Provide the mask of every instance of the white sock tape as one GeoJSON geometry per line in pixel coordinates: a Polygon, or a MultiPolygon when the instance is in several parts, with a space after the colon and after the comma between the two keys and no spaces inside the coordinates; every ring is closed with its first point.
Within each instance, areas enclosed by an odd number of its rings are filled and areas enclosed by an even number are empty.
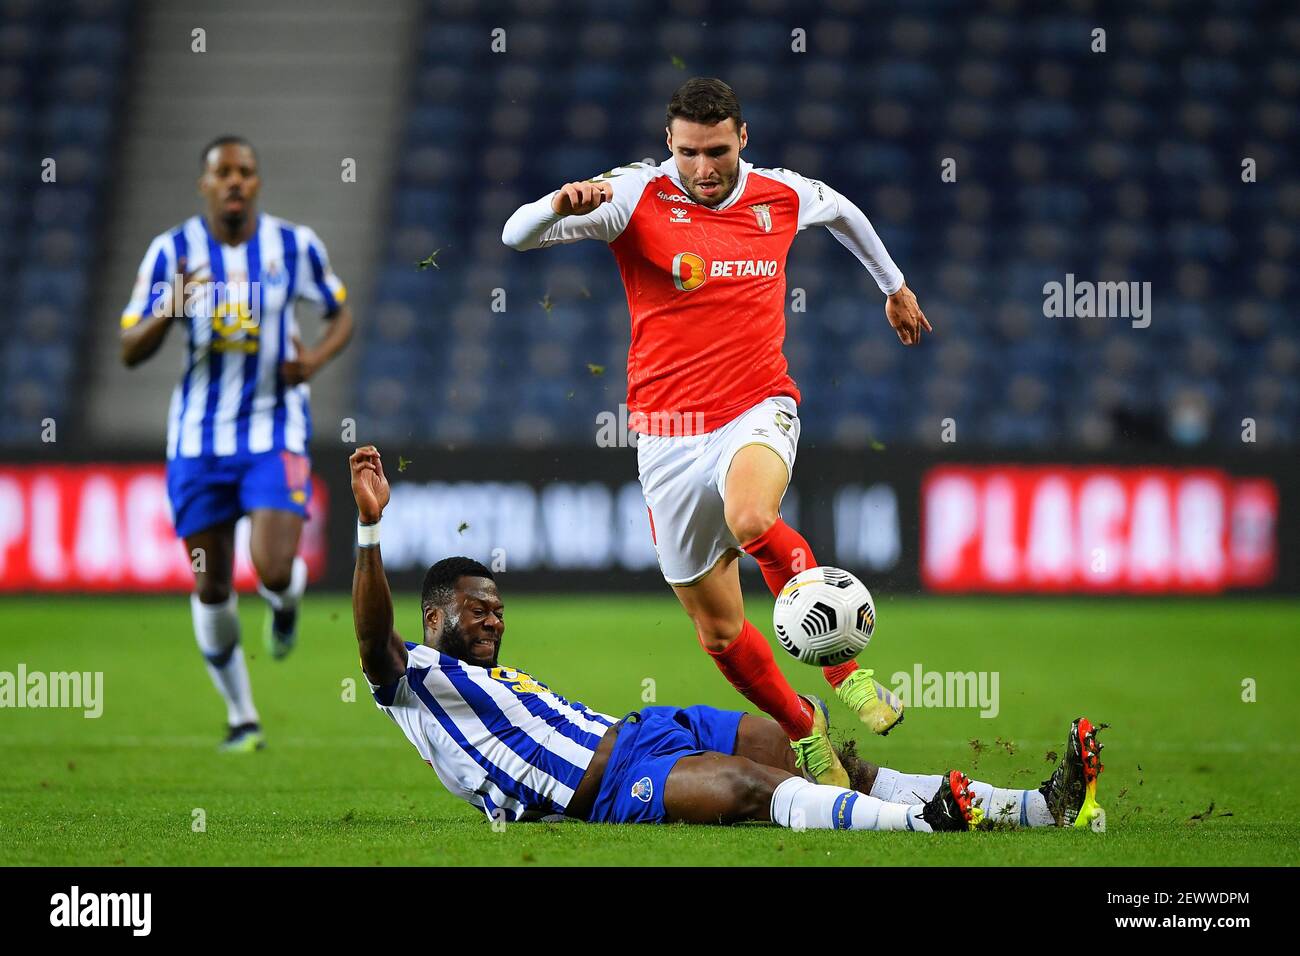
{"type": "Polygon", "coordinates": [[[357,531],[357,545],[362,548],[379,546],[380,541],[380,526],[381,522],[377,521],[373,524],[365,524],[358,520],[357,531]]]}

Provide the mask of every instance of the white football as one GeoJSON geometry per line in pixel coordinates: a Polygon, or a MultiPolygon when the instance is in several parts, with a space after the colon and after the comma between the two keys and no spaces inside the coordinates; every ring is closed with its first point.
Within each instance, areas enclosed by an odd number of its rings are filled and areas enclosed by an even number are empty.
{"type": "Polygon", "coordinates": [[[778,641],[797,661],[816,666],[829,666],[843,663],[855,657],[868,645],[874,629],[875,615],[873,599],[867,587],[851,572],[832,567],[820,566],[803,571],[789,580],[777,598],[774,611],[774,627],[778,641]]]}

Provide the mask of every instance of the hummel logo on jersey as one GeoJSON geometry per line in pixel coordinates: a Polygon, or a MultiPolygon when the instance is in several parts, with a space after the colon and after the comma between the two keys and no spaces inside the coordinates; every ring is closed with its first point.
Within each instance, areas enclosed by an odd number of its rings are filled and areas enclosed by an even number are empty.
{"type": "Polygon", "coordinates": [[[674,207],[670,210],[672,215],[669,222],[678,223],[690,223],[691,220],[687,209],[679,207],[674,207]]]}

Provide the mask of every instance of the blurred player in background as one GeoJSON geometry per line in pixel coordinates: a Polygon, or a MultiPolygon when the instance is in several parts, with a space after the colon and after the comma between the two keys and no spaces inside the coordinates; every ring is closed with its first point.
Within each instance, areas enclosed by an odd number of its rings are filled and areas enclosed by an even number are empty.
{"type": "Polygon", "coordinates": [[[256,211],[260,180],[254,148],[243,138],[223,135],[203,149],[198,185],[206,210],[154,239],[143,259],[131,299],[121,318],[122,359],[131,368],[155,354],[177,317],[186,325],[187,345],[182,377],[172,394],[168,418],[167,487],[175,529],[193,560],[196,589],[191,599],[194,633],[213,681],[227,704],[228,732],[221,749],[232,753],[258,750],[265,744],[242,650],[233,578],[235,523],[243,514],[251,515],[251,559],[269,609],[265,633],[267,649],[277,660],[288,654],[296,641],[298,605],[306,586],[307,568],[296,552],[311,495],[309,379],[347,345],[353,325],[344,287],[330,268],[325,248],[313,230],[256,211]],[[322,305],[329,328],[315,347],[304,348],[298,338],[293,305],[300,298],[322,305]]]}
{"type": "MultiPolygon", "coordinates": [[[[796,694],[778,668],[766,639],[745,617],[737,560],[741,550],[755,557],[774,596],[798,572],[818,565],[805,538],[783,521],[778,510],[791,476],[800,429],[796,406],[800,398],[783,354],[786,255],[797,231],[822,224],[861,261],[886,297],[885,315],[904,345],[915,345],[931,327],[867,218],[853,203],[824,184],[783,169],[759,169],[739,158],[748,138],[738,99],[729,86],[717,79],[694,78],[676,90],[667,108],[667,144],[673,156],[658,166],[635,162],[581,182],[572,182],[514,212],[503,229],[503,242],[520,251],[592,238],[609,242],[624,280],[632,324],[628,369],[629,426],[638,433],[639,472],[661,569],[693,622],[702,645],[737,690],[782,725],[804,766],[821,782],[845,786],[848,778],[830,743],[821,702],[796,694]]],[[[902,717],[901,703],[853,661],[824,671],[841,700],[878,734],[888,732],[902,717]]]]}

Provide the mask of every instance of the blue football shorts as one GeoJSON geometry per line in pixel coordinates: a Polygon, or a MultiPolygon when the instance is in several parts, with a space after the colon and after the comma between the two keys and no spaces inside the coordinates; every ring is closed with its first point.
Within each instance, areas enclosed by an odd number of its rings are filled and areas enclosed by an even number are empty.
{"type": "Polygon", "coordinates": [[[255,509],[288,510],[305,518],[311,497],[310,458],[280,449],[260,453],[173,459],[167,462],[167,488],[176,534],[182,538],[235,519],[255,509]]]}
{"type": "Polygon", "coordinates": [[[629,714],[618,727],[618,735],[606,766],[599,791],[588,822],[631,823],[656,823],[665,821],[664,793],[668,776],[680,758],[707,752],[733,755],[739,724],[744,712],[720,710],[703,704],[689,707],[653,706],[629,714]]]}

